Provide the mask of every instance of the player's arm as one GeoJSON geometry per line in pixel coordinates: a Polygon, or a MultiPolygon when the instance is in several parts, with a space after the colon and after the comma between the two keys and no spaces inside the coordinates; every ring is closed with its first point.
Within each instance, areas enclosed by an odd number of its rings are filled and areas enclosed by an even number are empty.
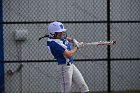
{"type": "Polygon", "coordinates": [[[68,58],[68,57],[72,57],[76,52],[78,49],[83,47],[84,46],[83,42],[80,42],[80,44],[77,40],[73,39],[73,42],[75,47],[71,50],[70,51],[66,49],[63,54],[64,56],[68,58]]]}
{"type": "Polygon", "coordinates": [[[73,43],[73,39],[69,36],[66,37],[66,38],[69,42],[73,43]]]}
{"type": "Polygon", "coordinates": [[[68,58],[73,56],[76,52],[78,49],[76,46],[75,48],[74,48],[71,50],[70,51],[66,49],[63,54],[64,56],[68,58]]]}

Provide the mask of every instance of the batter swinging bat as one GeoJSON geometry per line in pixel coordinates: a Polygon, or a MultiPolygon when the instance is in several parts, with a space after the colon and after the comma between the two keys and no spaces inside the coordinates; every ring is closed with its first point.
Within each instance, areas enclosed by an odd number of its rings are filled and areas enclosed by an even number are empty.
{"type": "MultiPolygon", "coordinates": [[[[84,45],[93,45],[97,46],[102,45],[113,45],[117,42],[115,41],[100,41],[98,42],[94,42],[88,43],[84,43],[84,45]]],[[[38,41],[39,41],[44,38],[47,37],[49,37],[49,35],[44,35],[46,36],[40,37],[38,41]]]]}

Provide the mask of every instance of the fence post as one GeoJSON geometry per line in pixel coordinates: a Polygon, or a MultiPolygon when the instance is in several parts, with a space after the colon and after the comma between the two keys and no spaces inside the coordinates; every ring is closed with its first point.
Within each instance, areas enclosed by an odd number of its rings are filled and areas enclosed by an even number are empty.
{"type": "MultiPolygon", "coordinates": [[[[107,85],[107,89],[108,93],[112,92],[111,91],[111,66],[110,53],[110,46],[107,46],[107,75],[108,79],[107,82],[108,80],[107,85]]],[[[107,41],[110,41],[110,0],[107,0],[107,41]]]]}
{"type": "Polygon", "coordinates": [[[3,93],[4,91],[4,66],[3,62],[4,58],[3,43],[3,23],[2,25],[3,19],[3,18],[2,14],[3,16],[2,12],[3,14],[2,9],[2,0],[0,0],[0,93],[3,93]]]}

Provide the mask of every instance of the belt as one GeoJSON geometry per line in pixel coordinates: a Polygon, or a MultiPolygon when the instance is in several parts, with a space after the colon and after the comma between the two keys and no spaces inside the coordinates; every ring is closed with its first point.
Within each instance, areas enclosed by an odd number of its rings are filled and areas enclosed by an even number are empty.
{"type": "Polygon", "coordinates": [[[71,62],[67,62],[66,65],[69,66],[72,64],[71,62]]]}
{"type": "Polygon", "coordinates": [[[57,64],[60,65],[64,65],[69,66],[73,63],[71,62],[67,62],[64,64],[57,64]]]}
{"type": "Polygon", "coordinates": [[[69,66],[73,63],[72,61],[70,62],[66,62],[66,65],[69,66]]]}

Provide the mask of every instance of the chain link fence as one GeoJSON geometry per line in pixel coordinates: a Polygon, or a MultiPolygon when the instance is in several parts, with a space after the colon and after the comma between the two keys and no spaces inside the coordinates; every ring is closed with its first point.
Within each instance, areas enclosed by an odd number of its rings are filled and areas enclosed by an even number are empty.
{"type": "MultiPolygon", "coordinates": [[[[81,72],[91,92],[102,93],[124,93],[140,93],[140,38],[140,6],[140,0],[2,0],[3,8],[3,28],[4,50],[4,59],[5,81],[5,93],[59,93],[60,90],[57,77],[56,68],[56,61],[48,50],[46,42],[47,38],[38,41],[39,37],[44,36],[47,32],[47,27],[49,22],[56,21],[61,21],[64,25],[67,30],[67,34],[81,41],[85,42],[106,41],[110,36],[110,40],[116,40],[116,45],[110,47],[110,50],[108,50],[108,46],[87,46],[79,50],[74,57],[74,63],[78,68],[81,72]],[[16,40],[15,33],[20,30],[27,31],[26,36],[24,41],[20,40],[16,40]],[[110,62],[111,69],[107,68],[110,62]],[[108,70],[110,70],[110,77],[109,75],[108,70]],[[110,28],[106,27],[110,24],[110,28]],[[107,10],[108,6],[110,11],[107,10]],[[12,70],[15,73],[11,73],[12,70]],[[111,14],[109,16],[108,12],[111,14]],[[108,5],[109,2],[110,8],[108,5]],[[110,33],[107,31],[110,30],[110,33]],[[109,51],[110,57],[108,54],[109,51]]],[[[77,86],[73,84],[71,90],[71,92],[75,93],[80,91],[77,86]]]]}

